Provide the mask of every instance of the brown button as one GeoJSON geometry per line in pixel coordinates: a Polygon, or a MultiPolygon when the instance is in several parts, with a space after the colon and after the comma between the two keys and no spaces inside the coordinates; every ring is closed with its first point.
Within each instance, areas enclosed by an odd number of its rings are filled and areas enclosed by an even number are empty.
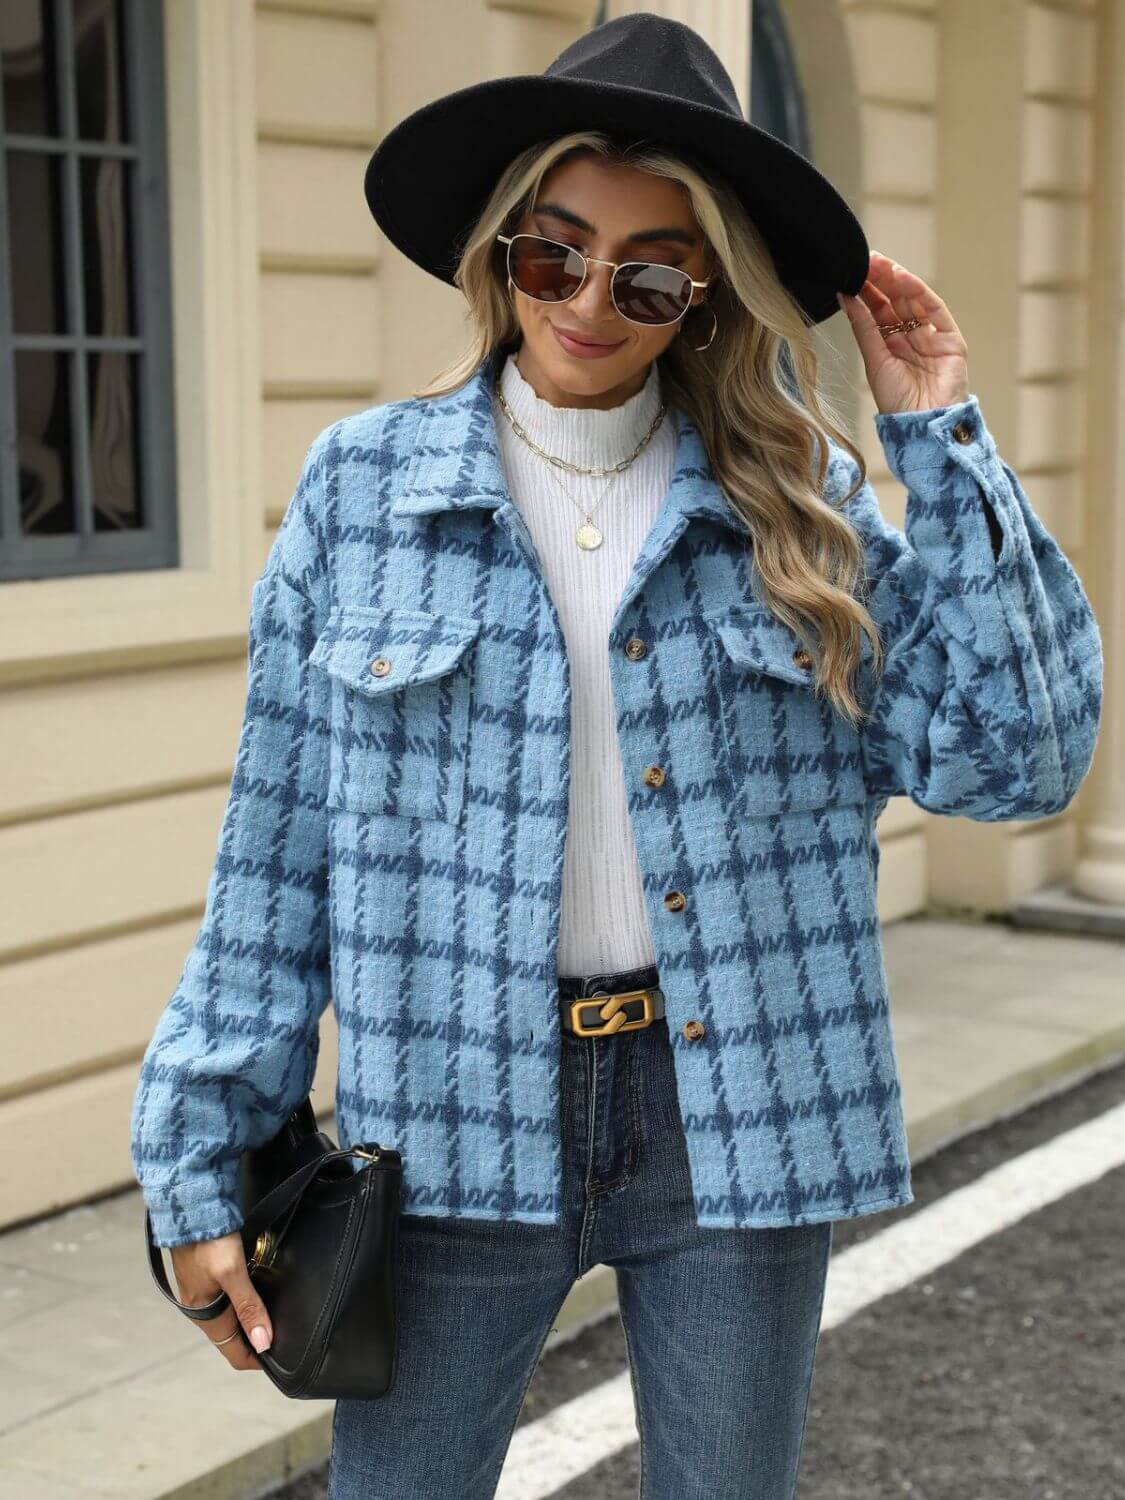
{"type": "Polygon", "coordinates": [[[645,767],[642,774],[642,778],[646,784],[657,787],[663,786],[665,779],[665,773],[662,767],[655,765],[650,765],[645,767]]]}
{"type": "Polygon", "coordinates": [[[390,659],[383,656],[379,656],[372,660],[370,664],[370,671],[377,676],[386,676],[391,670],[392,665],[390,659]]]}
{"type": "Polygon", "coordinates": [[[799,648],[793,652],[793,659],[796,664],[803,669],[809,668],[813,662],[809,652],[804,648],[799,648]]]}
{"type": "Polygon", "coordinates": [[[962,444],[966,444],[972,441],[974,436],[974,432],[972,426],[964,422],[960,422],[951,429],[952,435],[957,442],[962,444]]]}
{"type": "Polygon", "coordinates": [[[693,1041],[701,1038],[705,1033],[705,1028],[702,1022],[697,1019],[691,1019],[686,1022],[683,1027],[683,1033],[686,1038],[693,1041]]]}
{"type": "Polygon", "coordinates": [[[664,897],[664,905],[667,910],[672,911],[680,911],[686,906],[686,898],[683,892],[677,890],[673,890],[666,893],[664,897]]]}
{"type": "Polygon", "coordinates": [[[646,654],[648,649],[644,640],[635,636],[629,638],[625,645],[625,653],[630,660],[641,660],[646,654]]]}

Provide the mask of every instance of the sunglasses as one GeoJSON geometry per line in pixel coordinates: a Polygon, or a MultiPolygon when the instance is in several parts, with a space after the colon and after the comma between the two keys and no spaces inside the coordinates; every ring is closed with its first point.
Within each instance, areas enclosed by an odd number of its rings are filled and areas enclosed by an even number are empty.
{"type": "Polygon", "coordinates": [[[612,301],[619,314],[627,320],[645,326],[668,325],[683,317],[690,305],[693,289],[707,287],[709,280],[697,281],[678,268],[651,262],[616,263],[585,255],[573,247],[532,233],[519,233],[513,236],[498,234],[496,239],[507,246],[507,271],[514,285],[524,294],[544,303],[568,302],[586,281],[592,262],[613,267],[610,285],[612,301]]]}

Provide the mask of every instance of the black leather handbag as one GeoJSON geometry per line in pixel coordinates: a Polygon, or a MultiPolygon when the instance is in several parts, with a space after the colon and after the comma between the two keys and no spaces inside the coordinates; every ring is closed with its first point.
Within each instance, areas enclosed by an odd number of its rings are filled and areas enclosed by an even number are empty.
{"type": "MultiPolygon", "coordinates": [[[[270,1379],[286,1397],[313,1399],[378,1398],[391,1390],[397,1369],[398,1339],[397,1298],[398,1229],[403,1165],[398,1151],[372,1143],[341,1149],[317,1126],[310,1098],[306,1097],[268,1143],[242,1152],[239,1188],[244,1221],[239,1229],[251,1279],[268,1311],[274,1335],[270,1347],[257,1356],[270,1379]],[[362,1157],[366,1164],[357,1171],[348,1158],[362,1157]]],[[[153,1277],[161,1293],[192,1320],[209,1320],[224,1312],[231,1300],[223,1290],[208,1304],[190,1307],[181,1303],[171,1290],[146,1207],[146,1246],[153,1277]]]]}

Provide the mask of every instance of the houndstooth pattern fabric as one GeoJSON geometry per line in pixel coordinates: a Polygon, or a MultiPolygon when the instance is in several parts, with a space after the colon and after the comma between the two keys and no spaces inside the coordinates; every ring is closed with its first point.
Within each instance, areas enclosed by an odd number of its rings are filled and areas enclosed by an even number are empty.
{"type": "MultiPolygon", "coordinates": [[[[322,1012],[333,1003],[340,1035],[336,1130],[341,1144],[377,1140],[403,1152],[405,1213],[557,1223],[561,1174],[556,940],[569,784],[570,694],[565,646],[531,538],[504,485],[490,401],[496,353],[455,393],[380,404],[332,423],[314,441],[252,598],[245,719],[199,933],[143,1058],[131,1117],[132,1160],[162,1246],[215,1237],[239,1227],[238,1156],[271,1136],[310,1089],[322,1012]]],[[[630,810],[666,1007],[699,1226],[791,1225],[861,1215],[912,1202],[910,1168],[877,911],[877,816],[894,794],[935,812],[986,821],[1044,818],[1068,805],[1091,764],[1102,701],[1102,645],[1090,605],[1073,568],[1036,516],[971,397],[952,406],[875,417],[891,470],[909,488],[905,533],[886,523],[866,482],[845,510],[864,540],[870,607],[887,649],[880,681],[867,646],[859,678],[871,716],[857,731],[814,692],[802,641],[758,603],[750,586],[746,531],[712,476],[699,431],[678,409],[674,477],[621,596],[607,640],[630,810]]],[[[838,504],[857,474],[850,455],[833,443],[824,498],[838,504]]]]}

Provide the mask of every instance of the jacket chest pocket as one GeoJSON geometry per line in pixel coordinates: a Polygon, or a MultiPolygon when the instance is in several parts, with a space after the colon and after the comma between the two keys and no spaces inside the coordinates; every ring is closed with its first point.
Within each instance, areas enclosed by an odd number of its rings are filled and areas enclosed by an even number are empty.
{"type": "Polygon", "coordinates": [[[464,617],[404,609],[342,605],[332,612],[308,659],[331,677],[331,740],[328,806],[356,812],[407,816],[459,823],[465,803],[472,685],[470,649],[479,632],[481,622],[464,617]]]}
{"type": "Polygon", "coordinates": [[[708,624],[722,725],[722,737],[739,809],[757,814],[805,811],[862,801],[866,798],[858,731],[834,710],[829,700],[815,695],[813,662],[796,633],[763,612],[728,609],[703,616],[708,624]]]}

